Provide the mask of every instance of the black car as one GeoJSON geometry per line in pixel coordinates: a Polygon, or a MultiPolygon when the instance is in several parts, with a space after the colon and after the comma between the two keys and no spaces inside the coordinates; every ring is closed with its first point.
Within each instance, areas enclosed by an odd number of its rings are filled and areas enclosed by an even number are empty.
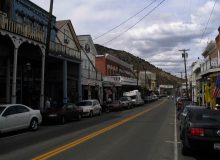
{"type": "Polygon", "coordinates": [[[109,104],[107,104],[108,107],[110,111],[115,111],[122,110],[123,109],[123,105],[119,102],[121,101],[115,101],[109,104]]]}
{"type": "Polygon", "coordinates": [[[82,116],[83,112],[81,107],[79,107],[72,103],[68,103],[60,107],[52,107],[48,109],[44,112],[42,113],[43,121],[52,121],[61,122],[59,123],[63,124],[67,121],[69,121],[75,119],[80,120],[82,116]]]}
{"type": "Polygon", "coordinates": [[[196,109],[190,110],[187,114],[185,119],[185,123],[183,124],[181,133],[182,147],[182,152],[183,154],[187,154],[189,150],[201,150],[205,149],[206,151],[209,150],[220,150],[220,111],[212,110],[202,108],[204,109],[196,109]]]}
{"type": "Polygon", "coordinates": [[[188,113],[193,110],[205,109],[205,107],[201,106],[196,106],[188,105],[183,108],[185,109],[182,109],[182,110],[178,112],[177,118],[179,119],[179,125],[180,135],[180,139],[182,138],[183,130],[184,126],[186,122],[186,118],[188,113]]]}
{"type": "Polygon", "coordinates": [[[179,97],[178,99],[177,97],[176,106],[177,111],[179,111],[183,109],[186,105],[192,104],[192,102],[190,98],[186,97],[179,97]]]}

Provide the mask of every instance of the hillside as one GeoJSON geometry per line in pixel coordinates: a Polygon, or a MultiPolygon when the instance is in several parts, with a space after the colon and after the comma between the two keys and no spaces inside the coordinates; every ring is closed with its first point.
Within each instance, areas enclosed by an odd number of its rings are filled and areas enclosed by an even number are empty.
{"type": "Polygon", "coordinates": [[[101,45],[97,44],[95,44],[96,49],[99,55],[100,54],[108,53],[121,59],[122,60],[127,62],[128,63],[133,65],[135,70],[143,70],[145,69],[154,73],[156,73],[157,81],[157,85],[163,84],[172,85],[176,86],[181,79],[177,77],[170,74],[171,73],[166,72],[159,68],[158,68],[155,66],[146,61],[145,60],[133,55],[130,53],[125,51],[117,50],[105,47],[101,45]]]}

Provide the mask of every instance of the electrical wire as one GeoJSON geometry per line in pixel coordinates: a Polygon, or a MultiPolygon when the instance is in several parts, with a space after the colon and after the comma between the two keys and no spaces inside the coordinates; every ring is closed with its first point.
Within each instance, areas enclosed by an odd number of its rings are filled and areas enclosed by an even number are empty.
{"type": "Polygon", "coordinates": [[[145,18],[148,16],[156,9],[161,5],[162,5],[163,2],[167,0],[163,0],[158,4],[145,15],[139,20],[134,24],[124,31],[118,35],[108,41],[101,45],[105,45],[120,37],[121,36],[134,27],[139,23],[145,18]]]}
{"type": "Polygon", "coordinates": [[[211,17],[213,13],[217,0],[215,0],[215,2],[212,9],[209,17],[205,27],[202,34],[200,42],[200,44],[202,40],[207,29],[207,27],[210,22],[211,17]]]}
{"type": "Polygon", "coordinates": [[[149,7],[158,0],[155,0],[153,1],[142,9],[142,10],[139,11],[124,21],[120,23],[120,24],[105,32],[99,35],[92,40],[100,39],[98,38],[102,37],[107,34],[116,29],[130,20],[142,12],[149,7]]]}

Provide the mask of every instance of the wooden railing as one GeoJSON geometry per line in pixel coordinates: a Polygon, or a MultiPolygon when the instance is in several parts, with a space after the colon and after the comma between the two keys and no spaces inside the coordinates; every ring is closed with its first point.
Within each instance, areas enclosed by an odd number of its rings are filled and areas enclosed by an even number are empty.
{"type": "MultiPolygon", "coordinates": [[[[5,13],[1,12],[0,13],[0,29],[5,30],[12,33],[34,40],[45,44],[46,42],[46,32],[39,29],[33,27],[33,26],[25,24],[23,24],[10,20],[5,13]]],[[[74,58],[80,60],[81,60],[81,53],[78,51],[71,48],[65,46],[61,44],[50,41],[50,51],[53,53],[62,55],[74,58]]]]}
{"type": "Polygon", "coordinates": [[[8,31],[22,36],[28,38],[32,39],[36,41],[38,41],[42,43],[45,43],[46,33],[46,32],[35,28],[30,25],[24,24],[23,24],[10,20],[5,13],[0,12],[0,29],[8,31]]]}
{"type": "Polygon", "coordinates": [[[71,57],[78,60],[81,60],[81,52],[74,49],[70,48],[58,43],[50,41],[50,52],[53,53],[58,54],[62,56],[62,55],[64,56],[71,57]]]}

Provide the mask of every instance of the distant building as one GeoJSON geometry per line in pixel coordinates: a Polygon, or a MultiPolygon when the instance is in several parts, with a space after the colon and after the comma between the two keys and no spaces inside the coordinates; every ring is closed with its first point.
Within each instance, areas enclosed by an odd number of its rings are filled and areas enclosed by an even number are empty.
{"type": "Polygon", "coordinates": [[[133,66],[123,61],[118,58],[107,53],[103,55],[97,55],[96,58],[96,67],[99,72],[103,75],[103,85],[104,91],[103,96],[104,94],[103,100],[105,101],[110,97],[113,101],[119,98],[123,95],[123,92],[130,91],[138,88],[141,84],[137,82],[137,79],[134,74],[133,67],[133,66]]]}
{"type": "Polygon", "coordinates": [[[149,71],[140,71],[139,74],[139,79],[141,82],[141,84],[142,88],[146,87],[147,89],[152,91],[156,91],[156,73],[153,73],[149,71]]]}

